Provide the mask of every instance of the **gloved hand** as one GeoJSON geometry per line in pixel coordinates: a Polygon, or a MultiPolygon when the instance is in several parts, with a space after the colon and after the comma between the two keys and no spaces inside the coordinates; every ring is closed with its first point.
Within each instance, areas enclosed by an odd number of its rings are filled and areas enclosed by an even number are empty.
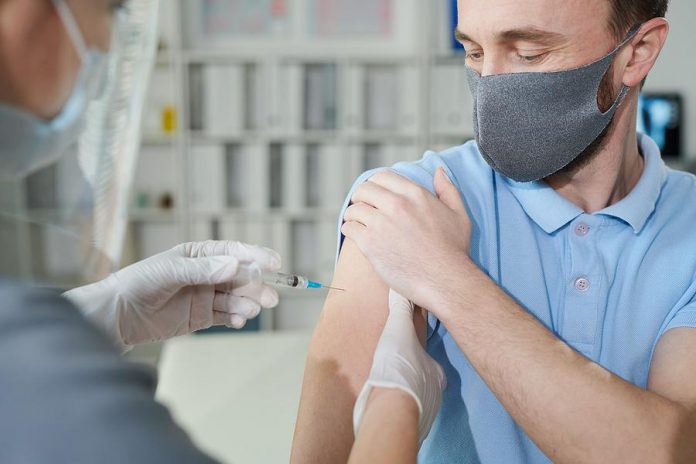
{"type": "Polygon", "coordinates": [[[366,407],[371,390],[375,387],[398,388],[413,396],[420,410],[419,430],[420,444],[425,440],[439,411],[446,382],[443,370],[440,365],[425,352],[417,336],[413,321],[414,304],[390,289],[389,300],[389,315],[376,349],[370,374],[357,399],[354,409],[353,419],[355,436],[357,435],[366,407]]]}
{"type": "Polygon", "coordinates": [[[125,268],[96,283],[66,292],[64,296],[76,305],[88,319],[107,332],[124,352],[135,344],[162,340],[217,325],[224,325],[235,328],[242,328],[248,319],[256,317],[262,307],[269,308],[278,305],[278,294],[274,289],[260,282],[246,282],[240,286],[234,283],[240,264],[255,264],[263,271],[278,271],[281,265],[280,257],[275,251],[232,241],[207,241],[182,244],[167,251],[125,268]]]}

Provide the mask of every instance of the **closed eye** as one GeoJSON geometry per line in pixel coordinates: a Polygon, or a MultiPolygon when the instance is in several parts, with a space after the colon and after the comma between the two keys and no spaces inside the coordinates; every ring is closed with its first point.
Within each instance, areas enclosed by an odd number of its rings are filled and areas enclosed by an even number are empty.
{"type": "Polygon", "coordinates": [[[517,58],[521,61],[526,64],[536,64],[543,60],[548,54],[549,53],[543,53],[535,55],[525,55],[518,53],[517,54],[517,58]]]}
{"type": "Polygon", "coordinates": [[[469,60],[475,62],[481,62],[484,56],[484,53],[480,51],[472,51],[474,52],[467,51],[465,57],[466,60],[469,60]]]}

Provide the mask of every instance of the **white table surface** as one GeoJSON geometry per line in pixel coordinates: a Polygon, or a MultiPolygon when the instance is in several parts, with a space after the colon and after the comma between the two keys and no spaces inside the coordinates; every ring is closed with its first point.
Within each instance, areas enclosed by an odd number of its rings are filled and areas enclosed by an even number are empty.
{"type": "Polygon", "coordinates": [[[272,332],[256,334],[192,335],[171,340],[165,344],[160,363],[157,399],[169,407],[175,419],[189,434],[197,445],[213,457],[225,463],[244,464],[288,463],[306,355],[312,333],[294,333],[272,332]]]}

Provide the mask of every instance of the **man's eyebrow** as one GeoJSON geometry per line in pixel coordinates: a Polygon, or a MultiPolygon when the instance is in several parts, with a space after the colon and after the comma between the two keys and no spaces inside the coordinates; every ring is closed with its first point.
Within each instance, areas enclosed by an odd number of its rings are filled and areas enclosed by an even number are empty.
{"type": "Polygon", "coordinates": [[[464,41],[473,42],[473,40],[467,35],[461,31],[459,29],[455,28],[454,35],[456,40],[460,42],[466,42],[464,41]]]}
{"type": "Polygon", "coordinates": [[[524,41],[542,43],[555,43],[563,40],[566,37],[560,33],[543,30],[533,27],[523,28],[504,31],[498,34],[497,35],[497,39],[502,42],[524,41]]]}
{"type": "MultiPolygon", "coordinates": [[[[562,34],[543,30],[533,27],[529,27],[527,28],[514,29],[501,32],[496,35],[498,41],[503,42],[525,41],[530,42],[545,43],[543,44],[560,42],[566,37],[562,34]]],[[[475,42],[470,36],[458,29],[455,29],[454,34],[457,41],[462,42],[475,42]]]]}

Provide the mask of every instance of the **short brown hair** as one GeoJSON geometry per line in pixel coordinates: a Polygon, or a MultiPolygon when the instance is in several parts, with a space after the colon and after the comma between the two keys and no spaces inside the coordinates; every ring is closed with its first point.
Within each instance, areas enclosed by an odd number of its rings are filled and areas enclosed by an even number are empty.
{"type": "Polygon", "coordinates": [[[610,20],[610,28],[612,32],[619,40],[624,38],[631,28],[641,23],[657,17],[665,17],[668,9],[669,0],[610,0],[612,8],[610,20]]]}

